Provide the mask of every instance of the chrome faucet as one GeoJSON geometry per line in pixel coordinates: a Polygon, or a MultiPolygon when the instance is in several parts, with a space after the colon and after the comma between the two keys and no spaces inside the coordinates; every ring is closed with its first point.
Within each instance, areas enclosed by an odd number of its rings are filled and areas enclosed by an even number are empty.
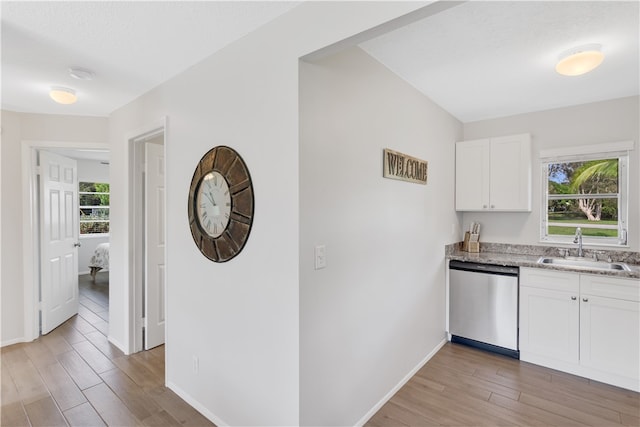
{"type": "Polygon", "coordinates": [[[576,228],[575,236],[573,242],[573,243],[578,244],[578,251],[577,256],[579,257],[583,257],[583,247],[582,232],[580,227],[576,228]]]}

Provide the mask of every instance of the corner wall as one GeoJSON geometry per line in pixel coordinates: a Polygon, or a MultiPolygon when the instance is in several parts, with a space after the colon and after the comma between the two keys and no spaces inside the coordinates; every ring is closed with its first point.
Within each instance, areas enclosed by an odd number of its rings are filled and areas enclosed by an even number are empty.
{"type": "Polygon", "coordinates": [[[635,96],[600,102],[469,123],[464,123],[464,140],[529,132],[532,136],[532,213],[485,213],[467,212],[463,214],[463,225],[474,221],[482,223],[482,241],[489,242],[540,245],[540,209],[542,201],[541,172],[539,157],[540,150],[552,148],[576,146],[630,140],[635,141],[635,149],[630,153],[629,176],[629,251],[640,251],[640,108],[640,97],[635,96]]]}
{"type": "MultiPolygon", "coordinates": [[[[111,166],[124,173],[111,175],[113,215],[111,241],[113,265],[109,280],[129,284],[131,274],[126,267],[131,249],[128,237],[132,226],[127,219],[131,198],[128,182],[129,149],[127,139],[135,135],[135,131],[166,116],[167,288],[167,308],[166,381],[170,388],[218,424],[245,425],[297,425],[299,421],[299,259],[298,140],[298,58],[421,7],[425,3],[403,2],[303,2],[287,13],[227,47],[110,115],[111,166]],[[230,145],[242,156],[252,176],[255,196],[255,219],[248,241],[239,256],[224,264],[212,263],[201,254],[192,239],[187,216],[188,189],[197,163],[208,150],[217,145],[230,145]],[[199,358],[199,372],[194,372],[194,357],[199,358]]],[[[116,341],[124,342],[128,339],[123,306],[127,297],[119,290],[110,306],[110,331],[116,341]],[[118,319],[111,315],[117,312],[123,315],[118,319]]]]}
{"type": "Polygon", "coordinates": [[[301,425],[355,425],[414,368],[445,339],[445,272],[444,245],[458,240],[459,226],[454,207],[454,142],[462,136],[461,123],[359,48],[354,48],[317,62],[300,64],[300,398],[301,425]],[[382,178],[382,152],[384,147],[429,161],[427,186],[382,178]],[[326,245],[327,268],[314,270],[314,249],[315,245],[326,245]]]}

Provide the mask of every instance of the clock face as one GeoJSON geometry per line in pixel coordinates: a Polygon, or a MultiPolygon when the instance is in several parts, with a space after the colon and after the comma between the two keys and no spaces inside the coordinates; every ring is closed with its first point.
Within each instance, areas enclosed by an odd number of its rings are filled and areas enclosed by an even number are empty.
{"type": "Polygon", "coordinates": [[[219,263],[227,262],[237,256],[243,249],[246,243],[253,223],[254,207],[254,198],[252,181],[247,167],[240,155],[230,147],[217,146],[207,152],[197,164],[191,182],[188,200],[188,211],[189,225],[194,242],[202,254],[212,261],[219,263]]]}
{"type": "Polygon", "coordinates": [[[198,218],[203,230],[210,236],[215,238],[220,236],[227,227],[230,219],[231,207],[231,197],[228,184],[225,178],[218,171],[213,171],[206,174],[202,179],[198,188],[196,201],[198,218]]]}

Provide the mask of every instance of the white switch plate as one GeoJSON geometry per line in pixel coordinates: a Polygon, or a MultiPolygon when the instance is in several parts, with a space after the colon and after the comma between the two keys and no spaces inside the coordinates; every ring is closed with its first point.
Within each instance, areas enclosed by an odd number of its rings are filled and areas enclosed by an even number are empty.
{"type": "Polygon", "coordinates": [[[315,268],[316,270],[326,268],[327,263],[326,262],[326,249],[325,245],[319,245],[315,247],[315,268]]]}

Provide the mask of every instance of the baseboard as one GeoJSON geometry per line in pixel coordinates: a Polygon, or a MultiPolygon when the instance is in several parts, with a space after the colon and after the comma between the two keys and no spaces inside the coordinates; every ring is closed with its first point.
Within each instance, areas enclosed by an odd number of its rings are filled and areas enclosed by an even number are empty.
{"type": "Polygon", "coordinates": [[[207,408],[194,398],[172,382],[167,382],[166,386],[174,392],[187,403],[199,412],[206,418],[217,426],[229,426],[229,424],[224,421],[214,414],[210,412],[207,408]]]}
{"type": "MultiPolygon", "coordinates": [[[[89,275],[90,273],[90,271],[88,270],[86,271],[80,271],[79,270],[78,275],[89,275]]],[[[98,272],[109,272],[109,270],[107,269],[102,269],[98,272]]]]}
{"type": "Polygon", "coordinates": [[[107,337],[107,338],[109,342],[115,346],[120,350],[126,355],[128,355],[131,353],[129,352],[128,352],[126,347],[112,337],[110,336],[107,337]]]}
{"type": "Polygon", "coordinates": [[[381,407],[389,401],[417,372],[447,343],[447,339],[445,338],[422,360],[398,383],[355,424],[355,427],[361,427],[372,417],[379,411],[381,407]]]}
{"type": "Polygon", "coordinates": [[[16,338],[9,340],[3,341],[0,343],[0,347],[3,347],[19,343],[27,342],[26,341],[24,337],[19,337],[21,338],[16,338]]]}

